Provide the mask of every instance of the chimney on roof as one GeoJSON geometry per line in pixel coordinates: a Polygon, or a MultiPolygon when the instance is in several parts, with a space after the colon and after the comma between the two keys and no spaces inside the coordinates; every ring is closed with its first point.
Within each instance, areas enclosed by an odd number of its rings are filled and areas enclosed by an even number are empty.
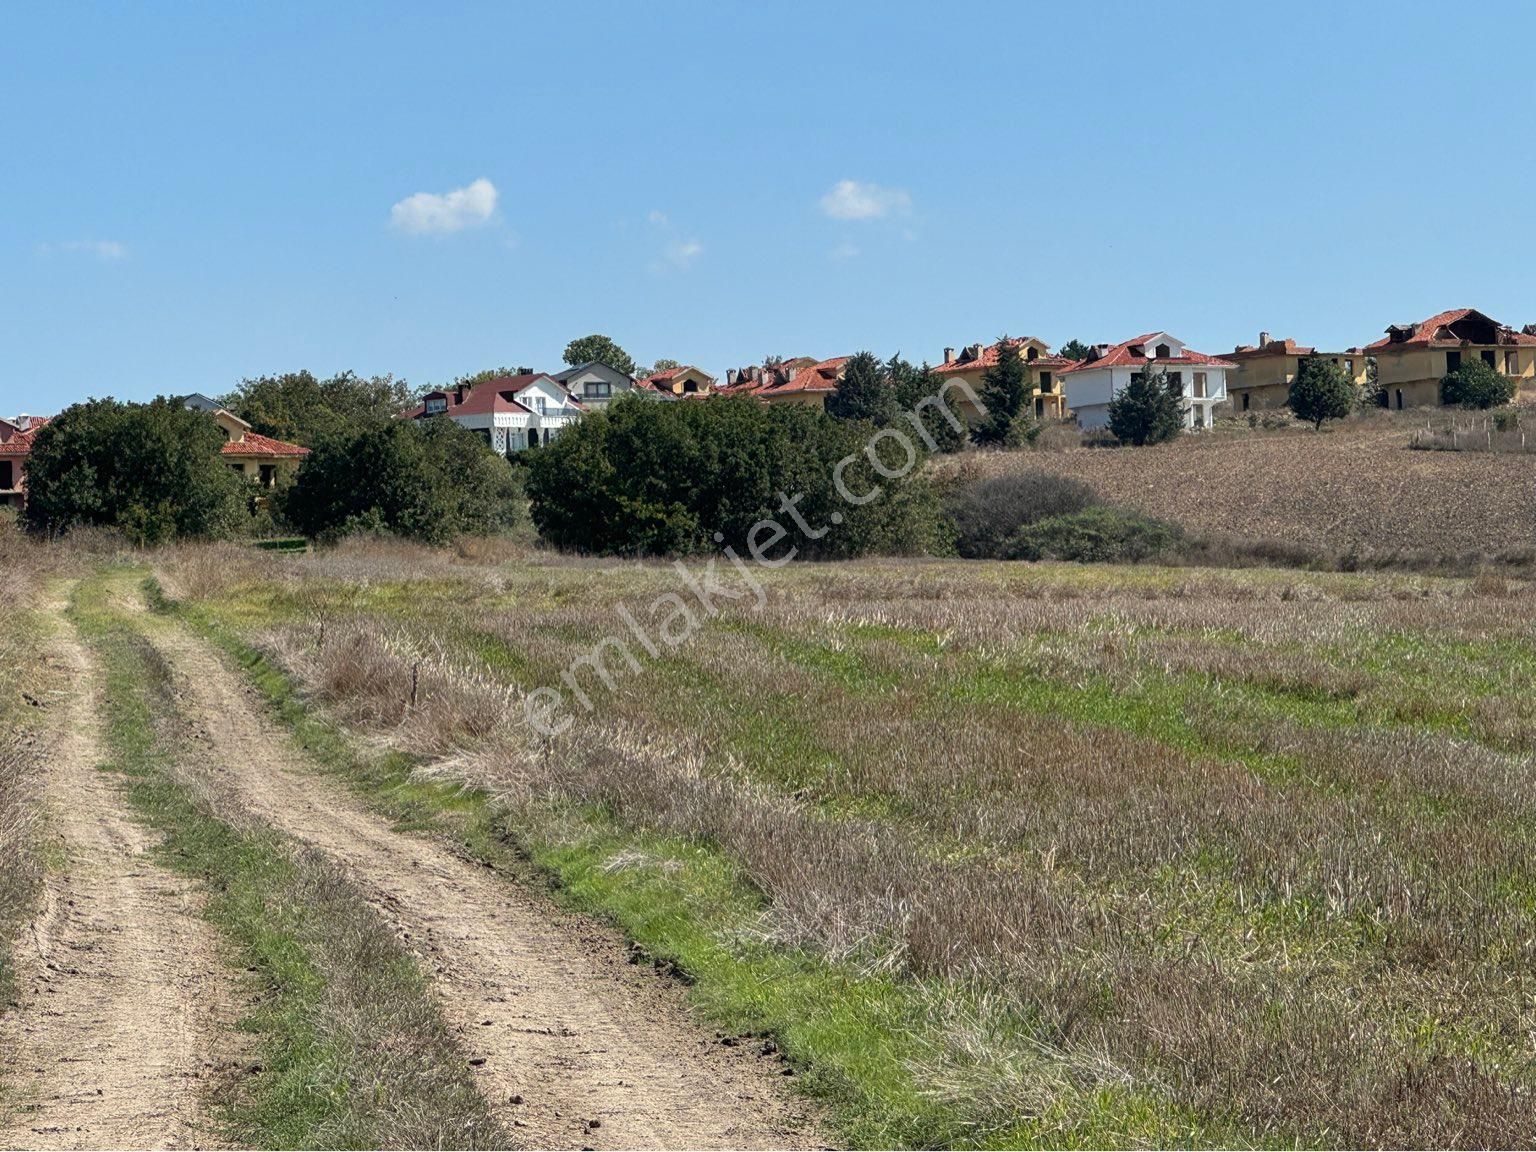
{"type": "Polygon", "coordinates": [[[726,379],[728,387],[736,384],[739,373],[739,369],[732,368],[727,370],[726,379]]]}
{"type": "Polygon", "coordinates": [[[981,358],[984,350],[984,345],[980,343],[975,344],[967,347],[966,351],[968,358],[973,360],[981,358]]]}
{"type": "Polygon", "coordinates": [[[943,364],[948,365],[954,363],[955,355],[955,349],[952,347],[945,347],[943,350],[943,364]]]}
{"type": "Polygon", "coordinates": [[[459,385],[455,390],[455,397],[454,402],[456,406],[463,404],[466,392],[465,385],[459,385]]]}
{"type": "Polygon", "coordinates": [[[1258,345],[1261,349],[1268,346],[1271,341],[1271,334],[1267,331],[1261,331],[1259,334],[1258,345]]]}

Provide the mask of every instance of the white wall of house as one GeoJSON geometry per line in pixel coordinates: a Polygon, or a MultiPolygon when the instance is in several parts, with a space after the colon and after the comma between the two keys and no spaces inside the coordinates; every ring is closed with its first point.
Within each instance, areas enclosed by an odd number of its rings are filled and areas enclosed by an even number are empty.
{"type": "MultiPolygon", "coordinates": [[[[1080,427],[1091,430],[1108,426],[1108,403],[1131,383],[1132,374],[1146,370],[1142,365],[1128,365],[1097,369],[1087,369],[1066,375],[1063,379],[1067,406],[1076,417],[1080,427]]],[[[1179,373],[1185,400],[1185,427],[1211,427],[1213,406],[1227,398],[1226,369],[1220,366],[1159,364],[1153,369],[1179,373]],[[1196,372],[1204,375],[1204,396],[1196,396],[1196,372]]]]}

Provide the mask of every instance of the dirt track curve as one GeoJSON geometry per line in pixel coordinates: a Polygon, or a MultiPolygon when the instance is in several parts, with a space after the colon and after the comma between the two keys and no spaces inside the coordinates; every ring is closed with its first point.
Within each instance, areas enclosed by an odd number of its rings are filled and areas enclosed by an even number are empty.
{"type": "Polygon", "coordinates": [[[218,1141],[202,1109],[216,1043],[222,1046],[233,1011],[227,970],[220,963],[212,928],[200,918],[192,885],[148,859],[157,837],[130,818],[115,778],[97,770],[103,758],[95,669],[57,604],[47,657],[68,687],[55,701],[44,786],[51,831],[67,864],[49,875],[44,909],[17,949],[19,1008],[0,1019],[0,1070],[15,1110],[0,1117],[0,1148],[205,1147],[218,1141]]]}
{"type": "Polygon", "coordinates": [[[202,642],[177,625],[157,623],[150,636],[176,671],[181,704],[206,743],[209,770],[259,817],[334,858],[420,957],[471,1060],[483,1094],[520,1141],[539,1147],[776,1148],[818,1146],[804,1107],[789,1096],[782,1066],[754,1044],[725,1045],[690,1019],[679,988],[630,963],[617,935],[553,908],[546,902],[428,840],[395,830],[336,783],[316,774],[241,678],[202,642]]]}

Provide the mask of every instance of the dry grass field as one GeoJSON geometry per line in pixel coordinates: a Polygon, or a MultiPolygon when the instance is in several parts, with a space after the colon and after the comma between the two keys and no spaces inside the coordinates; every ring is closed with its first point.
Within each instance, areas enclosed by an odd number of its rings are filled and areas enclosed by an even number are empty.
{"type": "Polygon", "coordinates": [[[989,455],[970,465],[985,474],[1036,467],[1089,482],[1106,499],[1177,523],[1196,533],[1297,544],[1330,552],[1526,555],[1536,550],[1536,472],[1528,455],[1412,450],[1409,446],[1428,418],[1418,413],[1380,413],[1314,431],[1309,427],[1262,431],[1225,431],[1181,438],[1173,444],[1131,451],[1095,449],[989,455]]]}
{"type": "MultiPolygon", "coordinates": [[[[1536,699],[1536,586],[1507,579],[936,562],[795,566],[766,575],[763,599],[717,600],[711,615],[671,567],[358,545],[296,558],[195,550],[164,558],[160,579],[189,621],[242,657],[285,710],[323,718],[412,766],[411,780],[456,783],[580,905],[617,919],[646,955],[688,973],[701,1011],[784,1050],[854,1144],[1526,1145],[1536,1141],[1536,1003],[1529,982],[1536,950],[1536,699]],[[524,723],[526,694],[563,683],[569,730],[549,738],[524,723]],[[573,704],[563,673],[607,636],[611,684],[577,666],[592,712],[573,704]],[[688,605],[699,626],[674,646],[657,642],[651,615],[688,605]],[[649,627],[650,652],[619,608],[649,627]]],[[[1053,463],[1163,514],[1188,505],[1212,525],[1243,525],[1243,479],[1288,462],[1301,488],[1310,434],[1135,453],[1062,453],[1053,463]]],[[[1362,465],[1329,513],[1265,501],[1273,531],[1367,531],[1373,501],[1423,497],[1362,465]]],[[[1452,454],[1399,452],[1373,431],[1351,450],[1451,484],[1452,454]]],[[[1476,461],[1511,520],[1522,497],[1498,460],[1476,461]]],[[[1477,537],[1448,513],[1447,529],[1470,548],[1477,537]]]]}

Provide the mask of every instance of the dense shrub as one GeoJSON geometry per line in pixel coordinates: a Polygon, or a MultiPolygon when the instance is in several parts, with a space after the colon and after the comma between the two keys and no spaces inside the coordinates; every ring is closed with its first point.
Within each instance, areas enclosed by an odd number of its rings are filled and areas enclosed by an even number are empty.
{"type": "Polygon", "coordinates": [[[1024,528],[1007,544],[1009,558],[1029,560],[1053,559],[1085,562],[1120,563],[1141,561],[1172,548],[1181,537],[1178,527],[1134,511],[1104,506],[1098,506],[1041,520],[1024,528]]]}
{"type": "Polygon", "coordinates": [[[481,437],[443,417],[419,421],[398,420],[323,440],[303,463],[292,486],[280,496],[281,514],[296,530],[312,538],[334,539],[353,534],[394,535],[441,545],[457,536],[494,534],[514,527],[522,504],[520,479],[506,460],[490,451],[481,437]]]}
{"type": "Polygon", "coordinates": [[[888,471],[906,466],[909,458],[891,431],[880,435],[869,423],[838,420],[812,408],[792,405],[765,406],[747,398],[719,399],[704,403],[656,404],[628,397],[570,427],[552,443],[529,453],[528,493],[534,522],[545,539],[563,549],[587,553],[634,555],[683,555],[734,547],[745,556],[752,526],[771,519],[788,531],[775,549],[764,532],[756,540],[764,555],[780,556],[792,547],[807,558],[930,551],[941,542],[936,493],[923,473],[922,442],[914,433],[905,436],[917,454],[904,479],[878,477],[864,451],[874,436],[888,471]],[[859,496],[879,489],[879,495],[860,505],[847,501],[834,488],[834,471],[845,458],[842,475],[845,489],[859,496]],[[799,528],[782,503],[790,497],[810,533],[799,528]]]}
{"type": "Polygon", "coordinates": [[[321,380],[307,370],[245,380],[221,400],[223,404],[261,434],[310,447],[326,439],[355,432],[366,425],[383,423],[411,404],[416,395],[409,385],[388,375],[371,378],[360,377],[349,371],[321,380]]]}
{"type": "Polygon", "coordinates": [[[1096,503],[1094,489],[1081,481],[1042,471],[1029,471],[992,477],[975,483],[958,486],[946,494],[942,508],[954,532],[956,551],[965,558],[1000,558],[1006,555],[1007,546],[1020,529],[1044,519],[1080,511],[1096,503]]]}
{"type": "Polygon", "coordinates": [[[1458,369],[1443,376],[1440,385],[1441,399],[1443,404],[1472,409],[1486,409],[1509,403],[1514,397],[1517,385],[1516,379],[1501,374],[1478,357],[1463,361],[1458,369]]]}
{"type": "Polygon", "coordinates": [[[1301,362],[1288,389],[1287,407],[1299,419],[1311,423],[1319,430],[1324,420],[1344,418],[1352,412],[1359,400],[1359,391],[1341,365],[1322,357],[1306,356],[1301,362]]]}
{"type": "Polygon", "coordinates": [[[250,485],[228,469],[219,457],[225,434],[209,416],[163,398],[147,404],[119,402],[109,398],[72,405],[38,431],[27,464],[28,499],[23,521],[34,531],[57,535],[87,524],[119,528],[133,543],[154,544],[177,538],[224,538],[242,531],[249,516],[250,485]]]}

